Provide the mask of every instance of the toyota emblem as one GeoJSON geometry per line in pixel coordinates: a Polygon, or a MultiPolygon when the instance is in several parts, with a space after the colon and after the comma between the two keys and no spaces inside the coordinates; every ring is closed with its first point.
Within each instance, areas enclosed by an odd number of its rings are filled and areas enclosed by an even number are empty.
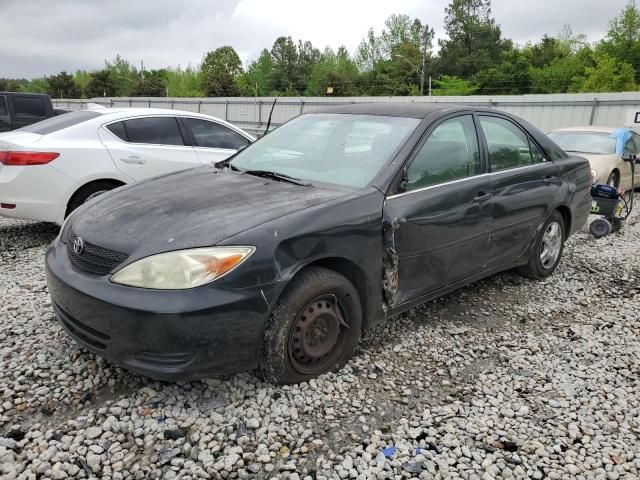
{"type": "Polygon", "coordinates": [[[82,239],[83,238],[77,237],[73,240],[73,250],[76,255],[80,255],[82,252],[84,248],[84,243],[82,239]]]}

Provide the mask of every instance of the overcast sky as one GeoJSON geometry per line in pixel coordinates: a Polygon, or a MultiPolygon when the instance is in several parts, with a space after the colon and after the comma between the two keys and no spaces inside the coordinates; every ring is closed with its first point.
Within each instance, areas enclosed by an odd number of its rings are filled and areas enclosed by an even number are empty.
{"type": "MultiPolygon", "coordinates": [[[[386,18],[393,13],[405,13],[418,18],[435,28],[437,37],[443,37],[444,8],[450,0],[326,0],[313,2],[300,0],[12,0],[0,0],[0,14],[3,21],[0,30],[0,77],[33,77],[80,69],[97,69],[118,54],[139,65],[141,59],[148,69],[199,63],[204,53],[223,45],[231,45],[238,51],[244,63],[256,57],[262,48],[269,48],[279,35],[289,35],[296,39],[310,40],[317,48],[347,46],[352,53],[370,26],[380,31],[386,18]]],[[[493,13],[505,36],[519,43],[538,39],[545,33],[556,34],[564,24],[570,24],[576,33],[584,33],[592,40],[598,39],[606,32],[609,20],[620,12],[628,0],[493,0],[493,13]]]]}

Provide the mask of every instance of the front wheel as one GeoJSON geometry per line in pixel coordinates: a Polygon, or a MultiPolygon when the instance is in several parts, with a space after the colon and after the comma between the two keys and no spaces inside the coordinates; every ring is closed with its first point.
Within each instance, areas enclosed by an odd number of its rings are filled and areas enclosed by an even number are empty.
{"type": "Polygon", "coordinates": [[[331,270],[317,267],[311,267],[301,272],[288,287],[275,309],[265,332],[259,368],[262,376],[267,381],[278,384],[287,384],[303,382],[327,372],[340,369],[351,357],[360,337],[362,321],[362,313],[360,301],[357,291],[345,277],[331,270]]]}
{"type": "Polygon", "coordinates": [[[610,175],[607,180],[607,185],[616,189],[618,189],[620,184],[620,179],[618,173],[614,170],[610,175]]]}
{"type": "Polygon", "coordinates": [[[565,232],[565,224],[562,216],[556,209],[544,223],[531,251],[531,256],[527,264],[519,269],[520,274],[530,278],[537,279],[546,278],[554,272],[560,260],[564,248],[565,232]]]}

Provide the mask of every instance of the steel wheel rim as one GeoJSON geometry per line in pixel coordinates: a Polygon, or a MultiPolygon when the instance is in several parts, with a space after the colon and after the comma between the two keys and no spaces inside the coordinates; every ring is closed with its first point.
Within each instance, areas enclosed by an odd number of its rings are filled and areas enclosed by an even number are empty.
{"type": "Polygon", "coordinates": [[[543,268],[548,270],[554,266],[559,257],[562,245],[562,230],[558,222],[553,222],[548,225],[543,234],[542,239],[542,246],[540,256],[540,261],[543,268]]]}
{"type": "Polygon", "coordinates": [[[289,336],[289,358],[295,370],[303,374],[316,375],[329,369],[337,362],[341,355],[348,326],[344,319],[343,311],[335,295],[322,295],[307,304],[297,316],[291,328],[289,336]]]}

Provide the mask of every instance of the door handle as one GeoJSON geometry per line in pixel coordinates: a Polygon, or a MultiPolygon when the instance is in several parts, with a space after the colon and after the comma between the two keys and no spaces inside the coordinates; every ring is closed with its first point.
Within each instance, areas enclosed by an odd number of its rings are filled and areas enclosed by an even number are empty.
{"type": "Polygon", "coordinates": [[[120,160],[124,163],[141,165],[145,163],[147,161],[138,156],[128,156],[130,157],[121,158],[120,160]]]}
{"type": "Polygon", "coordinates": [[[480,191],[482,192],[478,192],[478,196],[476,196],[473,200],[474,203],[479,203],[481,204],[486,202],[492,198],[492,193],[487,193],[480,191]]]}
{"type": "Polygon", "coordinates": [[[543,180],[545,184],[550,184],[555,182],[556,178],[555,176],[551,175],[546,175],[543,180]]]}

